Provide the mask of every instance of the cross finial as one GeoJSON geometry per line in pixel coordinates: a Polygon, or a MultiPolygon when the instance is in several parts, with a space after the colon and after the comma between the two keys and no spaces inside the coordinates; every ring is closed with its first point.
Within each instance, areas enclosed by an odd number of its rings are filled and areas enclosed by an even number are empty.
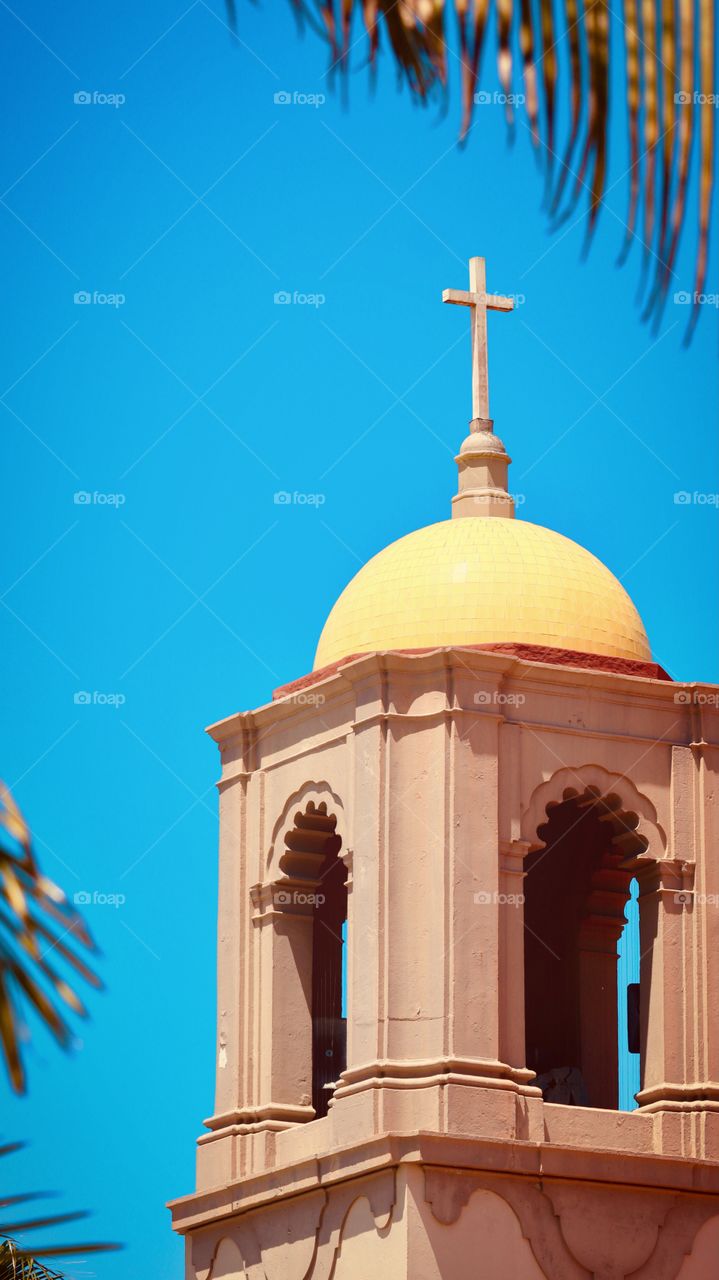
{"type": "Polygon", "coordinates": [[[483,257],[472,257],[469,262],[470,274],[470,291],[444,289],[442,297],[443,302],[470,307],[472,348],[472,375],[473,419],[489,421],[489,403],[487,341],[487,310],[511,311],[515,302],[510,298],[486,293],[486,263],[483,257]]]}

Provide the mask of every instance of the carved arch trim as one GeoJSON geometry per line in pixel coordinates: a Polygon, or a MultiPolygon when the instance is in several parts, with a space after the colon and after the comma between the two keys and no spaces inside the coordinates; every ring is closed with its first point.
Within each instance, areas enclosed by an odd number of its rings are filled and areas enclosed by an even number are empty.
{"type": "Polygon", "coordinates": [[[500,1179],[488,1172],[471,1172],[425,1167],[425,1198],[438,1222],[449,1227],[457,1221],[477,1192],[491,1193],[506,1205],[514,1215],[539,1267],[554,1280],[592,1280],[591,1273],[580,1264],[568,1248],[561,1232],[559,1219],[544,1191],[541,1180],[526,1180],[500,1179]]]}
{"type": "Polygon", "coordinates": [[[291,1273],[294,1280],[331,1280],[351,1212],[362,1201],[367,1202],[377,1236],[386,1238],[397,1220],[400,1209],[398,1202],[396,1168],[381,1171],[377,1176],[358,1184],[354,1181],[287,1200],[280,1215],[262,1210],[244,1215],[207,1232],[199,1232],[192,1237],[191,1262],[196,1280],[214,1280],[218,1262],[227,1258],[241,1268],[237,1280],[267,1280],[278,1275],[276,1263],[267,1265],[268,1247],[277,1246],[278,1238],[296,1249],[296,1258],[291,1273]]]}
{"type": "Polygon", "coordinates": [[[596,795],[598,800],[618,797],[622,813],[637,818],[636,833],[646,842],[644,851],[638,855],[642,862],[662,861],[667,851],[667,836],[658,821],[655,807],[625,774],[613,773],[593,762],[575,767],[561,767],[548,779],[535,787],[521,816],[521,839],[527,843],[529,853],[544,848],[545,844],[537,832],[546,822],[552,806],[571,799],[579,799],[586,795],[596,795]]]}
{"type": "Polygon", "coordinates": [[[284,874],[279,862],[287,850],[287,838],[295,827],[298,814],[304,816],[309,806],[319,811],[322,805],[326,805],[326,811],[336,818],[335,832],[341,841],[339,856],[351,871],[351,852],[348,841],[347,818],[343,801],[326,780],[306,782],[287,799],[273,827],[265,864],[267,880],[280,879],[284,874]]]}

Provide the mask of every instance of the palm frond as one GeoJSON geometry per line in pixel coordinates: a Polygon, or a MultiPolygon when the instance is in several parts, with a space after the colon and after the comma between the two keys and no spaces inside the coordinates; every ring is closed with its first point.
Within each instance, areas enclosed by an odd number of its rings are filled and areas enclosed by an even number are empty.
{"type": "Polygon", "coordinates": [[[385,35],[394,64],[414,95],[423,101],[447,85],[447,64],[452,53],[445,33],[451,13],[456,19],[459,37],[459,68],[462,138],[472,123],[475,92],[490,5],[494,4],[498,31],[497,74],[507,100],[507,122],[512,124],[513,49],[516,40],[522,60],[526,111],[534,140],[542,143],[551,214],[557,214],[572,189],[560,220],[570,215],[580,197],[587,199],[589,237],[593,232],[606,194],[610,108],[612,23],[621,26],[625,45],[628,197],[624,239],[619,260],[624,263],[635,240],[642,246],[640,292],[648,289],[644,315],[658,317],[673,279],[689,195],[694,138],[699,133],[697,183],[699,219],[695,237],[694,305],[690,327],[696,322],[697,306],[705,284],[715,159],[715,21],[713,0],[670,0],[623,0],[615,7],[602,0],[564,0],[562,22],[556,21],[552,0],[466,0],[290,0],[298,15],[323,31],[329,43],[333,68],[348,71],[355,14],[365,27],[373,69],[385,35]],[[559,160],[556,141],[558,52],[566,42],[568,117],[567,136],[559,160]],[[553,163],[560,165],[552,194],[553,163]],[[637,231],[640,211],[643,231],[637,231]]]}
{"type": "Polygon", "coordinates": [[[620,264],[625,261],[634,240],[640,185],[639,131],[642,90],[641,69],[641,44],[639,32],[639,17],[638,0],[625,0],[626,26],[625,31],[627,103],[628,123],[628,146],[630,165],[629,173],[630,187],[625,239],[619,257],[620,264]]]}
{"type": "MultiPolygon", "coordinates": [[[[716,97],[713,91],[715,59],[715,18],[713,0],[700,0],[700,20],[697,42],[700,52],[700,102],[701,162],[699,204],[699,250],[697,258],[695,282],[695,298],[703,291],[706,278],[711,201],[714,177],[715,125],[716,97]]],[[[693,318],[695,323],[698,312],[695,306],[693,318]]],[[[691,0],[683,0],[684,4],[691,0]]]]}
{"type": "Polygon", "coordinates": [[[75,951],[77,947],[94,951],[94,943],[79,914],[59,887],[42,875],[34,854],[29,829],[8,788],[0,781],[0,1044],[12,1085],[16,1092],[23,1093],[26,1085],[21,1049],[22,1008],[32,1008],[62,1047],[71,1042],[72,1031],[62,1005],[81,1017],[86,1015],[85,1007],[68,981],[51,963],[50,956],[70,966],[92,986],[100,986],[98,977],[75,951]]]}
{"type": "Polygon", "coordinates": [[[521,0],[520,46],[523,62],[523,74],[527,112],[529,119],[532,137],[535,147],[539,142],[539,105],[537,79],[537,70],[534,57],[535,51],[535,39],[532,0],[521,0]]]}
{"type": "Polygon", "coordinates": [[[0,1280],[64,1280],[59,1273],[52,1271],[36,1260],[23,1254],[13,1240],[5,1240],[0,1243],[0,1280]]]}
{"type": "MultiPolygon", "coordinates": [[[[0,1196],[0,1280],[21,1280],[64,1280],[54,1271],[49,1270],[41,1260],[114,1251],[122,1247],[115,1243],[93,1242],[31,1246],[23,1243],[27,1233],[59,1227],[88,1217],[86,1211],[80,1211],[38,1214],[36,1210],[31,1217],[17,1216],[25,1211],[25,1206],[50,1197],[49,1192],[26,1192],[0,1196]]],[[[25,1145],[17,1142],[6,1144],[0,1150],[0,1156],[14,1153],[25,1145]]]]}
{"type": "Polygon", "coordinates": [[[546,171],[547,193],[552,180],[555,148],[555,98],[557,74],[557,60],[555,48],[555,30],[553,8],[551,4],[540,5],[541,62],[546,125],[546,171]]]}
{"type": "MultiPolygon", "coordinates": [[[[63,1004],[81,1017],[87,1012],[71,986],[47,959],[52,954],[80,974],[90,985],[99,986],[99,979],[74,950],[74,945],[93,951],[94,943],[78,913],[55,883],[43,876],[34,855],[29,828],[7,787],[0,781],[0,1043],[14,1090],[24,1092],[26,1083],[20,1048],[21,1004],[31,1006],[62,1046],[68,1043],[72,1032],[59,1005],[63,1004]]],[[[0,1195],[0,1280],[64,1280],[61,1275],[40,1260],[119,1249],[117,1244],[95,1243],[44,1245],[29,1250],[14,1237],[39,1230],[62,1226],[86,1217],[83,1211],[17,1217],[19,1208],[48,1196],[43,1191],[0,1195]]],[[[0,1157],[10,1155],[22,1148],[22,1142],[0,1144],[0,1157]]]]}
{"type": "Polygon", "coordinates": [[[567,179],[572,173],[572,165],[574,154],[580,135],[585,74],[581,48],[581,37],[583,29],[578,0],[565,0],[565,28],[567,32],[569,47],[571,123],[561,166],[558,183],[551,206],[551,212],[556,213],[559,208],[567,179]]]}

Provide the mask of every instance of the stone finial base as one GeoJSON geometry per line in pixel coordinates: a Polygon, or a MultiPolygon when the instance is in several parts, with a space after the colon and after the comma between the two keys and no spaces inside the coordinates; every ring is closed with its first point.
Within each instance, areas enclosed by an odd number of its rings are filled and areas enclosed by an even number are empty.
{"type": "Polygon", "coordinates": [[[455,460],[459,470],[459,482],[458,493],[452,498],[452,516],[498,516],[509,518],[514,517],[514,500],[507,490],[508,467],[511,460],[507,454],[503,442],[494,433],[492,419],[475,418],[470,422],[470,433],[463,443],[455,460]]]}

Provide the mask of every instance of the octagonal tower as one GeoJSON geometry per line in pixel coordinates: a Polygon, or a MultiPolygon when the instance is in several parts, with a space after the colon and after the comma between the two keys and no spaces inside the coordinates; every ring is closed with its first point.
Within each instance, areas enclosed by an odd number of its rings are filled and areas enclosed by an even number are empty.
{"type": "Polygon", "coordinates": [[[472,260],[472,289],[444,298],[472,307],[475,415],[457,460],[460,479],[451,519],[409,534],[371,560],[347,587],[326,621],[312,674],[276,691],[272,702],[211,727],[221,755],[216,1107],[197,1146],[197,1190],[172,1204],[174,1227],[187,1237],[186,1280],[622,1280],[708,1280],[719,1273],[719,691],[703,685],[674,683],[653,660],[639,615],[617,579],[588,552],[553,532],[516,519],[507,484],[508,457],[489,420],[484,337],[476,315],[509,302],[485,293],[483,260],[472,260]],[[635,1111],[619,1111],[617,949],[632,881],[638,883],[641,965],[635,1032],[641,1079],[635,1111]]]}

